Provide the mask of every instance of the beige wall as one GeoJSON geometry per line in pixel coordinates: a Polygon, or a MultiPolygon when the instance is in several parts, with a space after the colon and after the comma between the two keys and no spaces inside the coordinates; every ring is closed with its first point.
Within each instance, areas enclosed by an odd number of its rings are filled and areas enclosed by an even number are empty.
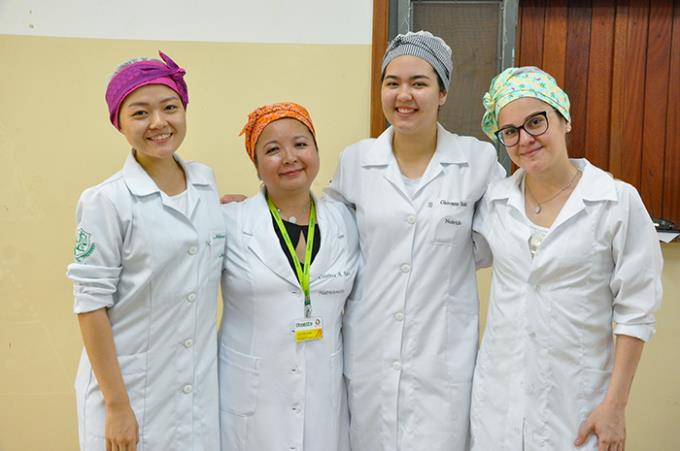
{"type": "MultiPolygon", "coordinates": [[[[317,126],[323,166],[315,187],[318,192],[334,171],[335,159],[342,146],[368,135],[370,45],[292,45],[195,43],[21,37],[4,35],[0,37],[0,155],[4,171],[0,181],[0,429],[0,451],[75,450],[77,441],[73,381],[81,346],[77,324],[71,312],[71,287],[64,270],[71,260],[74,232],[74,207],[81,190],[100,181],[120,168],[128,150],[123,138],[109,125],[103,97],[106,76],[118,62],[135,55],[153,56],[160,47],[186,68],[191,100],[188,114],[189,132],[180,154],[185,158],[201,160],[214,168],[222,192],[255,193],[258,183],[237,136],[248,112],[259,104],[282,100],[296,100],[309,107],[317,126]]],[[[664,245],[665,304],[659,316],[658,333],[646,350],[633,390],[628,417],[629,451],[676,451],[680,446],[674,427],[680,419],[680,307],[676,301],[680,290],[680,244],[664,245]]],[[[488,293],[489,271],[481,272],[482,293],[488,293]]]]}
{"type": "Polygon", "coordinates": [[[260,185],[238,135],[249,111],[262,104],[285,100],[296,100],[309,108],[317,129],[323,164],[314,189],[325,187],[333,172],[340,148],[368,135],[370,45],[307,45],[229,44],[101,40],[0,36],[0,158],[4,172],[0,178],[0,420],[0,451],[77,450],[77,435],[73,383],[81,347],[79,331],[72,310],[71,283],[65,278],[66,265],[71,261],[75,234],[74,211],[81,190],[101,181],[122,167],[128,148],[122,136],[108,122],[104,98],[105,78],[119,62],[136,55],[154,56],[160,47],[186,69],[190,95],[187,138],[179,152],[184,158],[203,161],[214,168],[221,191],[254,194],[260,185]]]}

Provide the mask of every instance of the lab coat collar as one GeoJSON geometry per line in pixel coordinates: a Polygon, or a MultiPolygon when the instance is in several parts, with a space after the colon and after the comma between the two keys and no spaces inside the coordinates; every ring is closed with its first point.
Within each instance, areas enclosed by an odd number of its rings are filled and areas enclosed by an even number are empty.
{"type": "Polygon", "coordinates": [[[493,183],[488,189],[487,196],[490,202],[497,201],[507,200],[509,205],[522,212],[524,207],[523,197],[520,188],[521,181],[524,175],[524,170],[520,168],[516,171],[511,176],[493,183]]]}
{"type": "MultiPolygon", "coordinates": [[[[132,193],[137,196],[145,196],[153,193],[160,192],[160,190],[153,180],[137,161],[134,156],[133,150],[131,151],[126,160],[123,169],[123,174],[126,184],[132,193]]],[[[173,157],[181,166],[185,174],[187,181],[187,186],[192,185],[210,185],[210,182],[202,172],[192,170],[176,153],[173,157]]]]}
{"type": "MultiPolygon", "coordinates": [[[[394,134],[394,130],[390,125],[374,142],[372,147],[362,155],[361,163],[362,167],[377,166],[386,166],[397,161],[393,153],[392,142],[394,134]]],[[[437,144],[433,157],[433,161],[436,157],[438,163],[443,164],[468,163],[467,159],[461,150],[461,146],[457,145],[458,136],[446,130],[439,122],[437,125],[437,144]]]]}
{"type": "MultiPolygon", "coordinates": [[[[361,167],[380,166],[385,166],[384,177],[401,193],[402,197],[410,203],[411,199],[404,184],[403,177],[397,161],[393,153],[392,142],[394,131],[393,127],[389,127],[374,142],[372,147],[362,155],[361,167]]],[[[447,131],[441,124],[437,124],[437,144],[433,155],[422,177],[416,193],[421,190],[444,171],[444,167],[450,164],[468,165],[468,162],[458,143],[459,137],[447,131]]]]}
{"type": "MultiPolygon", "coordinates": [[[[593,165],[586,159],[569,159],[575,167],[583,172],[581,179],[575,188],[574,192],[579,200],[583,200],[595,202],[600,201],[613,201],[617,200],[615,183],[613,177],[593,165]]],[[[521,208],[523,204],[520,188],[521,181],[525,173],[524,169],[519,168],[514,174],[507,178],[497,182],[490,187],[487,194],[490,201],[494,201],[508,199],[509,203],[517,206],[521,208]]]]}
{"type": "Polygon", "coordinates": [[[582,177],[575,190],[579,193],[583,200],[594,202],[603,201],[615,201],[618,199],[616,191],[616,186],[614,178],[609,174],[591,164],[586,158],[582,159],[570,159],[573,165],[583,172],[582,177]]]}
{"type": "MultiPolygon", "coordinates": [[[[123,168],[123,174],[125,182],[132,194],[136,196],[145,196],[156,193],[161,194],[160,190],[153,180],[137,161],[134,156],[134,152],[132,150],[127,158],[123,168]]],[[[210,186],[210,180],[201,172],[188,165],[176,154],[173,156],[183,170],[186,178],[187,188],[188,204],[187,217],[191,217],[201,198],[194,188],[200,186],[210,186]]],[[[161,196],[164,206],[174,209],[174,206],[167,201],[166,196],[161,196]]]]}
{"type": "Polygon", "coordinates": [[[132,194],[136,196],[146,196],[157,192],[160,193],[160,190],[148,174],[137,161],[134,156],[134,151],[131,151],[126,160],[123,169],[123,174],[125,182],[132,194]]]}
{"type": "MultiPolygon", "coordinates": [[[[613,177],[591,164],[585,159],[570,159],[571,163],[577,168],[583,172],[582,176],[571,195],[559,213],[550,229],[554,231],[586,209],[586,202],[617,201],[615,182],[613,177]]],[[[517,215],[529,224],[524,211],[524,200],[520,187],[525,171],[519,168],[513,175],[494,184],[489,189],[487,195],[490,202],[507,200],[508,205],[514,208],[517,215]]]]}
{"type": "Polygon", "coordinates": [[[571,163],[578,169],[582,171],[582,176],[572,193],[555,220],[552,226],[553,231],[580,213],[585,209],[587,202],[617,201],[615,184],[613,177],[591,164],[585,159],[570,159],[571,163]]]}
{"type": "MultiPolygon", "coordinates": [[[[244,222],[243,233],[249,237],[247,241],[249,247],[265,266],[295,287],[300,287],[294,271],[291,267],[277,237],[273,229],[272,220],[265,195],[264,188],[253,198],[252,211],[248,213],[251,220],[244,222]]],[[[317,222],[322,235],[320,248],[312,263],[310,270],[310,285],[319,277],[326,272],[328,267],[334,263],[331,259],[331,242],[342,237],[336,224],[328,218],[327,211],[312,192],[312,197],[316,205],[317,222]]]]}

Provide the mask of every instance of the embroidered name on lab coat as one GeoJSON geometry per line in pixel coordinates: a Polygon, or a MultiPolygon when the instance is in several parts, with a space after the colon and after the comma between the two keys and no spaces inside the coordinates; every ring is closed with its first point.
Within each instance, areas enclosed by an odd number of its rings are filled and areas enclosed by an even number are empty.
{"type": "Polygon", "coordinates": [[[319,276],[319,279],[337,278],[344,277],[349,277],[352,273],[348,271],[339,271],[335,273],[329,273],[323,274],[319,276]]]}
{"type": "Polygon", "coordinates": [[[346,291],[343,289],[338,289],[334,290],[321,290],[318,292],[322,295],[335,295],[344,293],[346,291]]]}
{"type": "Polygon", "coordinates": [[[456,225],[459,226],[462,224],[461,221],[454,219],[450,217],[444,217],[444,223],[452,225],[456,225]]]}
{"type": "Polygon", "coordinates": [[[455,206],[465,207],[468,205],[466,201],[456,201],[440,200],[440,205],[455,206]]]}

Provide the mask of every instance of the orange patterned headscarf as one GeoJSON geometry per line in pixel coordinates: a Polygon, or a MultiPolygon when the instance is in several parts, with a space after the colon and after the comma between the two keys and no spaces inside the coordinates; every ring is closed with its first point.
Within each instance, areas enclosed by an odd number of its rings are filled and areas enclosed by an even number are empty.
{"type": "Polygon", "coordinates": [[[246,150],[251,160],[255,163],[255,147],[258,139],[265,127],[274,121],[285,118],[293,118],[303,123],[310,131],[314,139],[316,139],[315,130],[308,111],[301,105],[291,102],[282,102],[274,104],[266,105],[258,108],[249,114],[247,122],[238,136],[245,135],[245,144],[246,150]]]}

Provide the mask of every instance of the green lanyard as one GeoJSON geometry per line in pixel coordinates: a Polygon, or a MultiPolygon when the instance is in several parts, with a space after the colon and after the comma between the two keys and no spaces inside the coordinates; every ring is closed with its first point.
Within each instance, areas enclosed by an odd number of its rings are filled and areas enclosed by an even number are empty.
{"type": "Polygon", "coordinates": [[[267,195],[267,200],[269,209],[275,220],[281,234],[285,242],[291,257],[302,289],[304,294],[304,314],[305,318],[310,318],[312,312],[309,286],[310,270],[313,245],[315,232],[316,216],[315,205],[314,200],[310,198],[310,211],[304,263],[304,269],[301,267],[300,262],[294,247],[283,223],[279,211],[273,203],[271,199],[267,195]]]}

